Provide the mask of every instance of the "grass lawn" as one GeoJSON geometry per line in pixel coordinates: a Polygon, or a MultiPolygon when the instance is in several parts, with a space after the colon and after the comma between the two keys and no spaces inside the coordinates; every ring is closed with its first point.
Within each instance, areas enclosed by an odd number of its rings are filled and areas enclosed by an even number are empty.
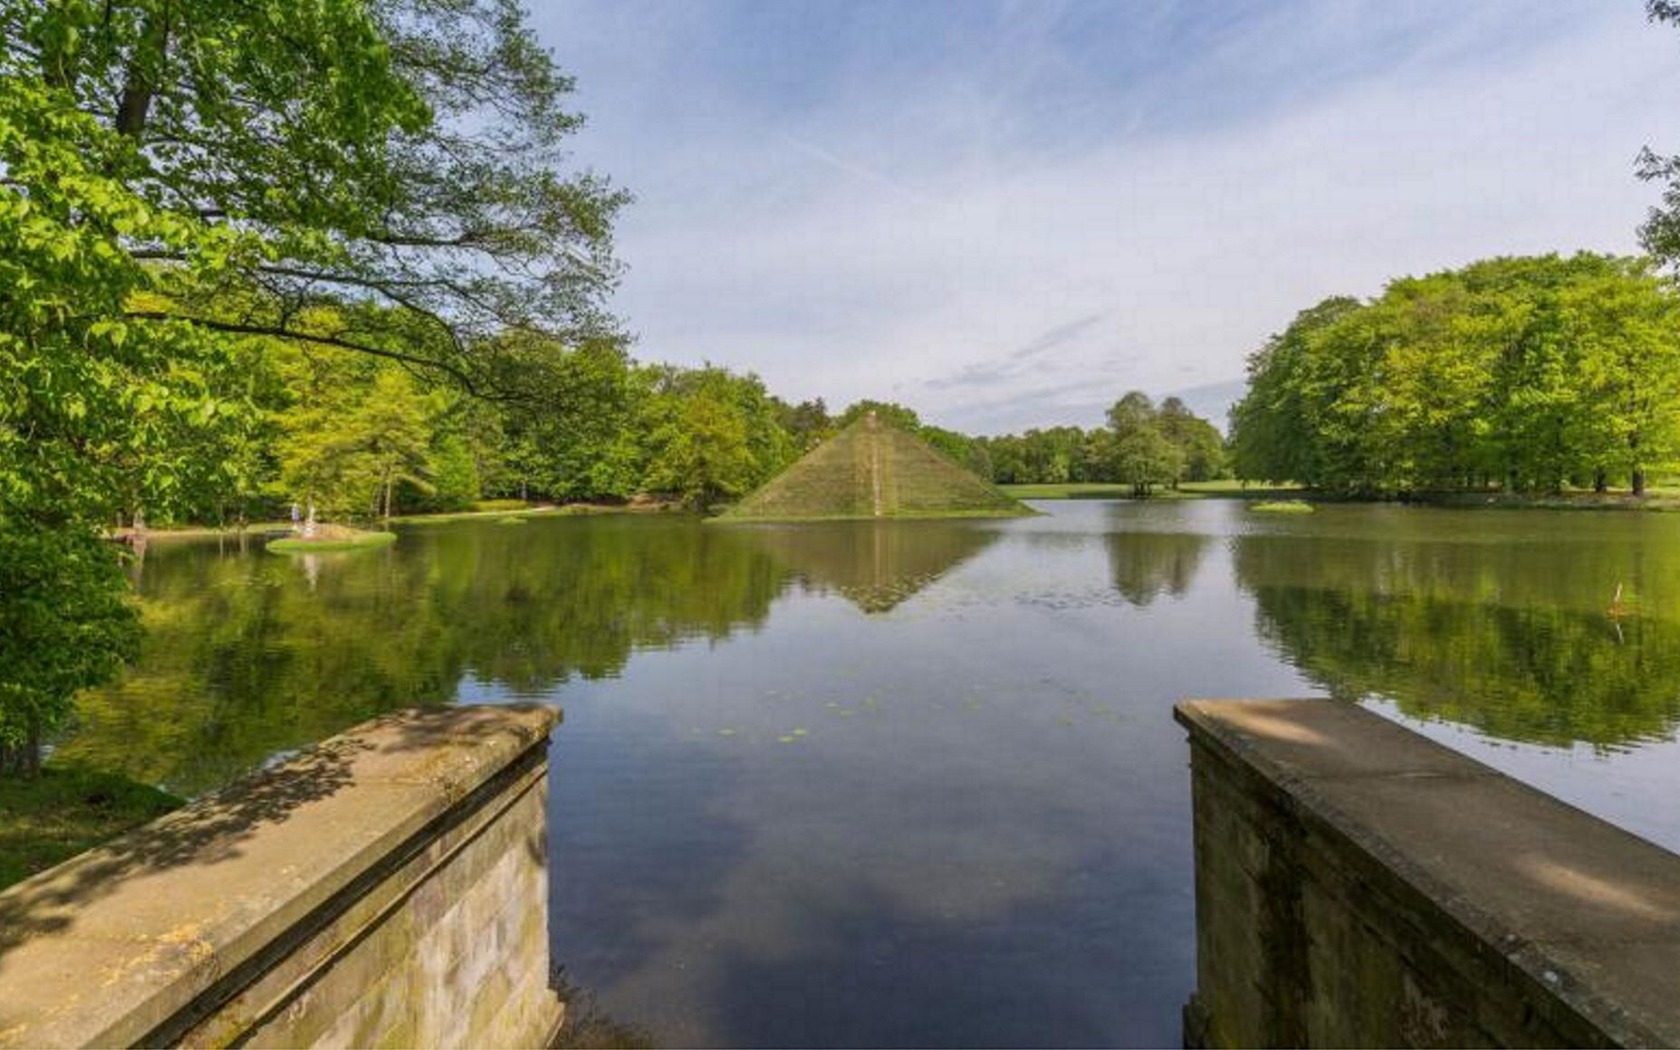
{"type": "Polygon", "coordinates": [[[0,778],[0,890],[183,805],[183,800],[115,774],[73,767],[63,768],[49,766],[35,779],[0,778]]]}

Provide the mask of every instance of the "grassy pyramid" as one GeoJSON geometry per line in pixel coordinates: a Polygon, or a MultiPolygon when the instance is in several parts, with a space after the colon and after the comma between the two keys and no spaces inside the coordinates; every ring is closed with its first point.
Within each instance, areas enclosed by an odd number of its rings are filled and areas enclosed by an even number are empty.
{"type": "Polygon", "coordinates": [[[724,520],[759,521],[841,519],[992,517],[1031,514],[1026,507],[928,446],[918,438],[881,421],[871,414],[854,422],[722,515],[724,520]]]}

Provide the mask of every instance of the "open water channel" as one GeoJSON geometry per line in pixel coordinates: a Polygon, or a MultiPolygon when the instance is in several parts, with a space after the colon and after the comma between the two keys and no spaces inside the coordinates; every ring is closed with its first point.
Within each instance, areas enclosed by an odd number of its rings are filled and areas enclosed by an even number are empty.
{"type": "Polygon", "coordinates": [[[562,517],[412,526],[388,549],[304,557],[267,554],[258,542],[153,543],[136,570],[148,631],[144,656],[122,683],[81,699],[82,728],[54,758],[92,761],[189,795],[386,709],[411,704],[543,699],[566,709],[551,755],[552,944],[569,984],[592,992],[597,1010],[668,1045],[1174,1045],[1195,971],[1187,748],[1169,710],[1177,698],[1330,695],[1373,708],[1673,850],[1680,844],[1680,515],[1328,506],[1311,515],[1264,516],[1234,501],[1042,503],[1043,517],[1002,521],[721,527],[674,515],[562,517]]]}

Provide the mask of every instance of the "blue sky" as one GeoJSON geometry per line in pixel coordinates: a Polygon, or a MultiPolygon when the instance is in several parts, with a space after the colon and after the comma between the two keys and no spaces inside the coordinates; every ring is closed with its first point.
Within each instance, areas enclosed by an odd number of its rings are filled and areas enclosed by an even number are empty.
{"type": "Polygon", "coordinates": [[[1631,174],[1642,144],[1680,150],[1680,31],[1648,24],[1637,0],[1182,2],[857,3],[532,0],[533,26],[579,85],[574,102],[590,121],[576,141],[576,159],[637,195],[618,226],[618,253],[629,269],[615,302],[644,360],[750,369],[789,400],[823,396],[834,410],[863,396],[904,402],[939,424],[980,434],[1100,420],[1103,408],[1132,387],[1160,394],[1240,379],[1245,356],[1302,309],[1330,294],[1375,295],[1389,277],[1453,267],[1489,255],[1578,250],[1635,252],[1634,229],[1657,194],[1631,174]]]}

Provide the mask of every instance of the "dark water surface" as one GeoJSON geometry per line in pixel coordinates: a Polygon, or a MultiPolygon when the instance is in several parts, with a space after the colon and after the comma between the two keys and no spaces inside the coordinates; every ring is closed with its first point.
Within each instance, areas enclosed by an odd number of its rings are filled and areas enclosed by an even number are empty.
{"type": "Polygon", "coordinates": [[[571,984],[594,991],[600,1011],[672,1045],[1177,1045],[1180,1006],[1192,988],[1194,923],[1186,746],[1169,710],[1178,698],[1331,695],[1362,703],[1674,850],[1680,846],[1680,515],[1333,507],[1302,516],[1266,516],[1234,502],[1044,504],[1041,519],[727,528],[656,515],[413,526],[388,550],[289,558],[225,544],[153,545],[137,570],[150,635],[141,665],[119,686],[83,698],[83,730],[58,750],[189,794],[395,705],[542,698],[563,704],[567,722],[555,735],[551,808],[554,949],[571,984]]]}

